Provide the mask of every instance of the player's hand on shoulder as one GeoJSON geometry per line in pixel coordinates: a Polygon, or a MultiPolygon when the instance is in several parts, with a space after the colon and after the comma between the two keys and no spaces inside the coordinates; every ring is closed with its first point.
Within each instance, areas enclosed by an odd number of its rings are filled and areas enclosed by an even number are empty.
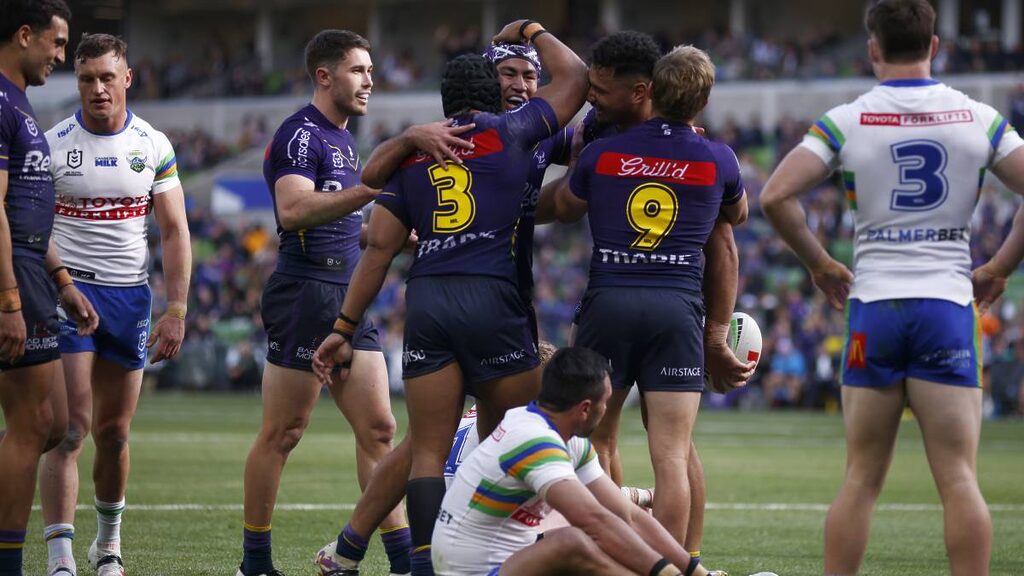
{"type": "Polygon", "coordinates": [[[492,42],[495,44],[507,43],[516,44],[520,44],[524,43],[521,32],[524,24],[529,21],[526,19],[519,19],[505,25],[503,29],[494,36],[492,42]]]}
{"type": "Polygon", "coordinates": [[[832,258],[829,257],[822,262],[810,269],[812,279],[817,287],[825,294],[830,304],[838,310],[843,310],[845,306],[853,279],[853,274],[846,266],[832,258]]]}
{"type": "Polygon", "coordinates": [[[353,354],[351,343],[340,335],[332,332],[319,346],[312,360],[312,366],[314,372],[322,384],[331,386],[331,378],[335,365],[340,364],[341,368],[339,379],[343,381],[347,379],[353,354]]]}
{"type": "Polygon", "coordinates": [[[463,163],[457,151],[461,150],[472,150],[475,146],[471,141],[462,139],[461,135],[474,129],[476,125],[472,123],[453,127],[453,120],[449,119],[442,122],[437,122],[413,126],[407,129],[406,133],[410,141],[415,147],[431,156],[438,164],[447,165],[449,161],[459,165],[463,163]]]}
{"type": "Polygon", "coordinates": [[[78,289],[73,283],[65,286],[60,290],[59,297],[61,305],[70,318],[76,323],[78,336],[89,336],[98,328],[99,316],[89,299],[83,294],[78,289]]]}
{"type": "Polygon", "coordinates": [[[20,309],[9,312],[0,312],[0,361],[14,363],[24,355],[27,335],[26,328],[22,312],[20,309]]]}
{"type": "Polygon", "coordinates": [[[972,273],[972,281],[974,292],[974,297],[980,312],[985,313],[988,309],[1003,293],[1007,285],[1007,276],[1002,274],[995,270],[991,263],[987,263],[975,269],[972,273]]]}

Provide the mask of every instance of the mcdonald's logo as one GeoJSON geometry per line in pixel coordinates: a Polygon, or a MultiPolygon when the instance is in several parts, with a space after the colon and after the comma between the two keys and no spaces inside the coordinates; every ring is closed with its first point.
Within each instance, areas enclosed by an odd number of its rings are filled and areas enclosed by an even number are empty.
{"type": "Polygon", "coordinates": [[[847,355],[847,368],[852,369],[863,369],[867,367],[866,358],[866,334],[857,332],[851,334],[849,347],[847,355]]]}

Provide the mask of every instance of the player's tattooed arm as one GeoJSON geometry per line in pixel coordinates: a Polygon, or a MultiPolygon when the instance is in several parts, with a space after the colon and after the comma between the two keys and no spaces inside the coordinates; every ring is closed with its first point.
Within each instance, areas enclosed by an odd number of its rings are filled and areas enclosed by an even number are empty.
{"type": "Polygon", "coordinates": [[[766,183],[761,195],[762,210],[773,227],[811,273],[813,281],[824,293],[833,307],[842,310],[845,305],[854,275],[841,263],[832,258],[807,225],[806,214],[797,197],[807,192],[827,177],[829,170],[825,163],[811,151],[798,146],[786,156],[766,183]]]}
{"type": "Polygon", "coordinates": [[[407,128],[400,134],[383,142],[374,149],[361,174],[362,183],[373,188],[382,188],[407,157],[419,150],[431,156],[439,164],[446,165],[449,161],[460,165],[463,163],[458,153],[459,150],[473,150],[474,144],[470,141],[462,139],[461,135],[476,127],[473,123],[453,127],[453,120],[449,119],[445,121],[411,126],[407,128]]]}
{"type": "MultiPolygon", "coordinates": [[[[1009,275],[1018,268],[1024,256],[1024,208],[1019,208],[1015,216],[1009,233],[998,250],[987,263],[974,270],[972,278],[976,303],[983,312],[1000,296],[1005,289],[1009,275]]],[[[1024,196],[1024,146],[1018,148],[990,169],[1011,191],[1024,196]]]]}
{"type": "Polygon", "coordinates": [[[293,231],[311,228],[337,220],[360,209],[375,198],[379,190],[360,184],[337,191],[323,192],[315,190],[313,181],[306,177],[294,174],[288,174],[276,180],[274,189],[280,223],[285,230],[293,231]]]}

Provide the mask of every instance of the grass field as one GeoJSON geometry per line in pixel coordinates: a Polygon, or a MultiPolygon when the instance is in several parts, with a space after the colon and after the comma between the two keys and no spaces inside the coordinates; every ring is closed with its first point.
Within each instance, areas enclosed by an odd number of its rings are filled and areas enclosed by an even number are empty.
{"type": "MultiPolygon", "coordinates": [[[[123,550],[130,575],[233,575],[241,556],[242,465],[259,422],[260,402],[256,395],[184,395],[150,394],[143,398],[131,438],[133,467],[123,528],[123,550]]],[[[783,576],[820,574],[824,514],[840,482],[845,457],[840,417],[816,413],[705,413],[699,417],[696,436],[707,471],[709,503],[703,549],[706,565],[727,569],[734,576],[769,569],[783,576]]],[[[285,471],[274,521],[274,551],[277,567],[289,575],[314,574],[311,561],[318,548],[336,535],[357,499],[352,434],[328,398],[320,402],[311,425],[285,471]]],[[[862,574],[893,576],[929,576],[948,573],[942,541],[942,517],[915,423],[903,424],[894,464],[876,516],[862,574]]],[[[982,487],[992,509],[995,532],[992,575],[1024,575],[1024,422],[985,423],[979,465],[982,487]]],[[[623,440],[627,482],[648,486],[652,480],[639,413],[627,412],[624,417],[623,440]]],[[[85,551],[96,530],[91,501],[91,441],[81,462],[82,483],[75,549],[80,567],[85,567],[85,551]]],[[[40,514],[33,512],[26,551],[26,574],[43,574],[46,554],[40,514]]],[[[363,575],[387,575],[387,564],[378,538],[374,537],[363,575]]],[[[395,405],[402,424],[405,406],[395,405]]]]}

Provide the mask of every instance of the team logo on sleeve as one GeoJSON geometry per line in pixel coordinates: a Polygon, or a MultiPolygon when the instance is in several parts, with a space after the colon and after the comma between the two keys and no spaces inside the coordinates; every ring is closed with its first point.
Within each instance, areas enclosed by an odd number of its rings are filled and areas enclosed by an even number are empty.
{"type": "Polygon", "coordinates": [[[83,154],[81,150],[76,148],[76,149],[68,151],[67,156],[67,166],[72,169],[76,169],[81,167],[83,159],[83,154]]]}
{"type": "Polygon", "coordinates": [[[33,118],[27,115],[25,117],[25,124],[28,131],[31,136],[36,137],[39,133],[38,128],[33,118]]]}
{"type": "Polygon", "coordinates": [[[127,153],[127,158],[130,168],[137,173],[141,173],[146,167],[146,157],[143,151],[137,150],[133,150],[127,153]]]}

